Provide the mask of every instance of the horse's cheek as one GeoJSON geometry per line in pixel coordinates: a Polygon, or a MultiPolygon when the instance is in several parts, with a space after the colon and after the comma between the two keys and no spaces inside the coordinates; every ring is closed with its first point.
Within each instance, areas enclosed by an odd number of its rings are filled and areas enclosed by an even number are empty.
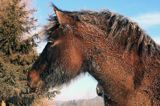
{"type": "Polygon", "coordinates": [[[71,53],[70,56],[71,57],[69,61],[69,65],[72,71],[73,70],[79,70],[81,67],[83,59],[81,54],[80,51],[75,50],[77,49],[71,49],[73,50],[69,53],[71,53]]]}

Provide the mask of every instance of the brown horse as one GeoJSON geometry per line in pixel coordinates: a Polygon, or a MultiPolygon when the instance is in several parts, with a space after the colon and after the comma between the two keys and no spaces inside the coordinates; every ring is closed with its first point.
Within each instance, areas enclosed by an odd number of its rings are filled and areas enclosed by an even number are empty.
{"type": "Polygon", "coordinates": [[[63,11],[54,6],[54,10],[56,14],[56,16],[51,17],[50,21],[52,26],[46,31],[49,36],[47,45],[37,60],[34,64],[30,73],[29,72],[30,84],[31,87],[36,87],[40,81],[47,83],[47,85],[55,86],[67,83],[81,73],[88,72],[102,85],[104,89],[104,93],[108,95],[112,101],[107,104],[111,105],[126,106],[160,106],[160,46],[155,43],[137,24],[131,21],[125,17],[121,15],[113,13],[107,10],[106,11],[98,12],[87,11],[73,12],[63,11]]]}

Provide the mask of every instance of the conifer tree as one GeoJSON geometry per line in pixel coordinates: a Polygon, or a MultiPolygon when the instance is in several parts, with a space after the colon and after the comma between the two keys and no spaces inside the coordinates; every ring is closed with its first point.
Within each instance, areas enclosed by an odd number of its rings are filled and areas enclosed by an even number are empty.
{"type": "MultiPolygon", "coordinates": [[[[26,6],[23,2],[22,4],[22,0],[11,0],[5,1],[7,0],[1,0],[2,7],[0,9],[1,13],[0,23],[0,50],[8,55],[11,55],[12,53],[19,52],[25,52],[25,53],[31,49],[32,49],[30,44],[26,44],[27,42],[20,42],[22,39],[25,33],[29,32],[34,26],[34,22],[37,21],[32,17],[30,17],[30,16],[33,11],[34,10],[26,10],[26,6]],[[6,1],[5,2],[5,3],[2,2],[6,1]],[[5,4],[4,6],[2,5],[5,4]],[[25,47],[26,46],[28,47],[25,47]]],[[[32,43],[30,42],[28,42],[28,43],[32,43]]]]}
{"type": "Polygon", "coordinates": [[[36,21],[32,16],[33,10],[28,10],[26,9],[26,5],[21,1],[23,0],[0,0],[0,85],[1,83],[0,92],[0,101],[4,100],[3,101],[14,104],[17,106],[25,106],[29,104],[29,100],[33,99],[33,97],[29,92],[27,84],[27,73],[35,59],[36,59],[37,55],[34,49],[35,43],[31,36],[30,38],[24,40],[23,38],[26,38],[26,35],[34,28],[35,28],[34,22],[36,21]]]}

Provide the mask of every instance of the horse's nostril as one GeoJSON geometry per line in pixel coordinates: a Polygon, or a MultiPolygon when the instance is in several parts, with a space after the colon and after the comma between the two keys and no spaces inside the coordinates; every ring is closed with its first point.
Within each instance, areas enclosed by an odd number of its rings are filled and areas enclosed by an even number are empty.
{"type": "Polygon", "coordinates": [[[31,89],[31,84],[32,80],[29,76],[27,79],[28,83],[27,81],[27,87],[28,85],[31,89]]]}
{"type": "Polygon", "coordinates": [[[32,85],[34,84],[31,83],[31,81],[27,83],[27,84],[29,88],[27,89],[29,93],[34,92],[36,91],[36,87],[32,85]]]}
{"type": "Polygon", "coordinates": [[[30,89],[30,92],[36,92],[36,88],[34,87],[30,89]]]}
{"type": "Polygon", "coordinates": [[[31,82],[31,79],[28,75],[27,80],[29,82],[31,82]]]}
{"type": "Polygon", "coordinates": [[[29,82],[28,80],[27,85],[30,86],[30,81],[29,82]]]}

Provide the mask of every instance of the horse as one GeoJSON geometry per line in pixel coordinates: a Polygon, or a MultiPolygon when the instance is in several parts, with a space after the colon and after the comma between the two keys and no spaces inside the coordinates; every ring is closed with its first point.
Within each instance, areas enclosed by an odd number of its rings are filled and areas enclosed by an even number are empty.
{"type": "Polygon", "coordinates": [[[39,82],[43,82],[49,87],[59,86],[63,84],[69,83],[70,81],[81,73],[87,72],[94,77],[103,88],[105,94],[107,94],[111,102],[106,103],[110,106],[156,106],[160,105],[160,47],[150,36],[141,29],[137,23],[122,15],[106,10],[97,12],[95,11],[65,11],[53,6],[53,9],[55,13],[55,16],[53,16],[49,19],[51,23],[49,28],[45,30],[48,38],[48,42],[44,49],[36,61],[33,65],[31,70],[28,75],[29,84],[31,88],[36,88],[40,86],[39,82]]]}

